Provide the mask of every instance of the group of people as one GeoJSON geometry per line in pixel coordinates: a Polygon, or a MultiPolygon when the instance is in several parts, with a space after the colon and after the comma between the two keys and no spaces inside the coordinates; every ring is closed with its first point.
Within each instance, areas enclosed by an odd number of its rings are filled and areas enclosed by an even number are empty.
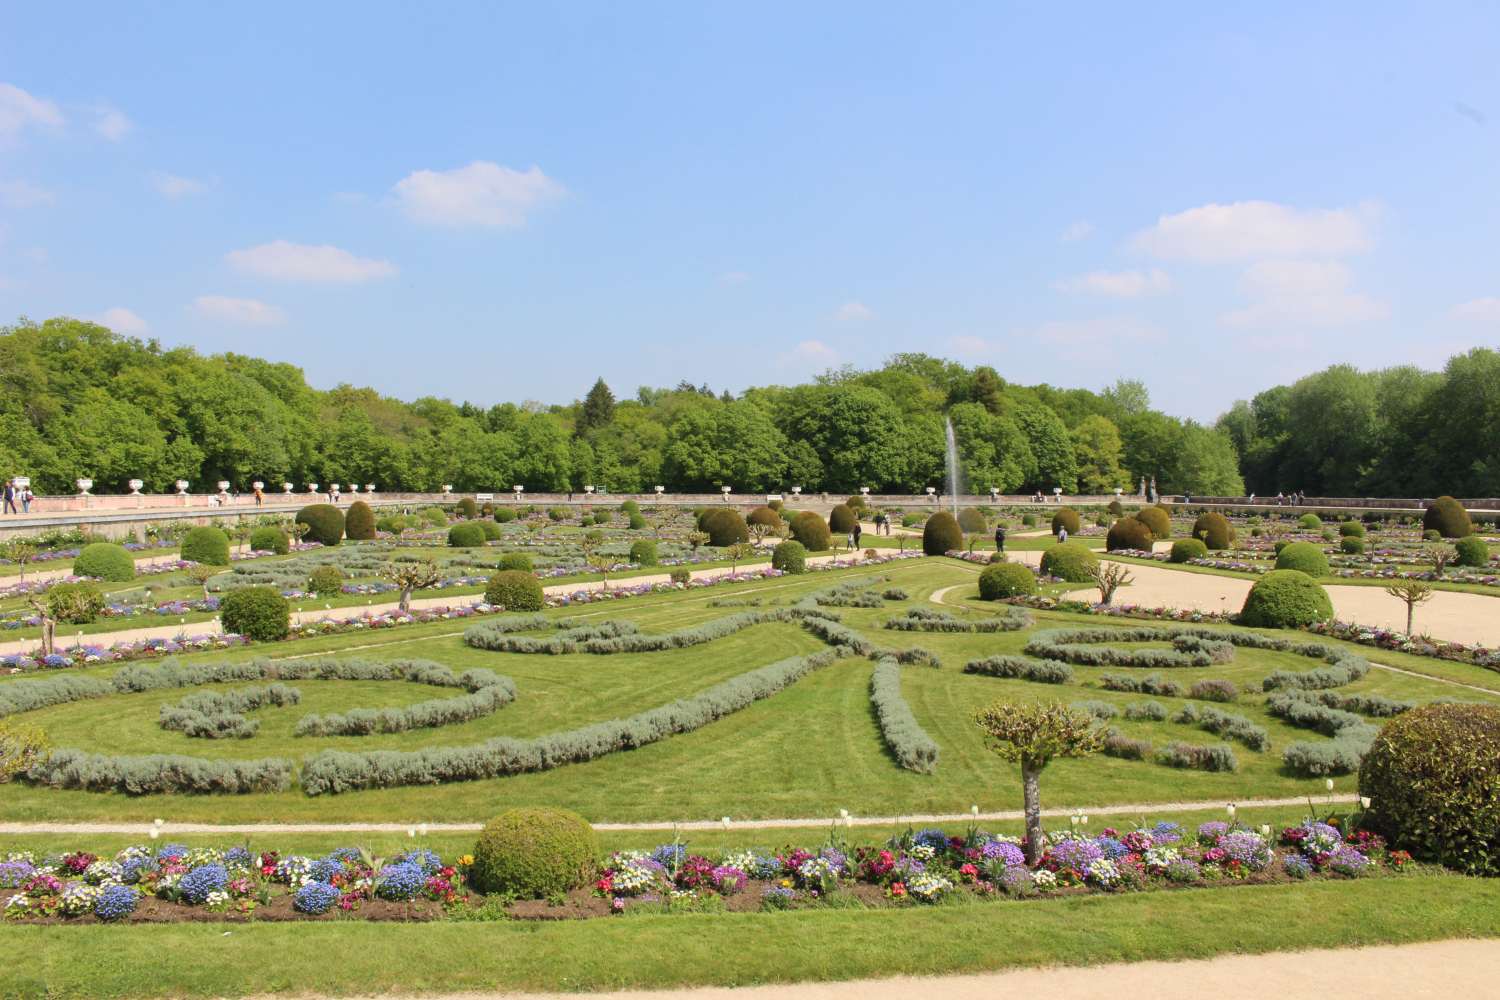
{"type": "Polygon", "coordinates": [[[13,480],[6,480],[3,489],[3,513],[29,513],[29,504],[35,497],[28,486],[16,487],[13,480]],[[17,510],[18,501],[21,506],[21,510],[17,510]]]}
{"type": "Polygon", "coordinates": [[[1288,495],[1278,492],[1276,499],[1277,506],[1289,505],[1294,506],[1301,506],[1305,504],[1305,493],[1297,492],[1288,495]]]}

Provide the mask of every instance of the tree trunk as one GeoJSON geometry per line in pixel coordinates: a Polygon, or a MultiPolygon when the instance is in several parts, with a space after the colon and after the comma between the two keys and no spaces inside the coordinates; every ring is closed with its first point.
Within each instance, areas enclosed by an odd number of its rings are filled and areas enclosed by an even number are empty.
{"type": "Polygon", "coordinates": [[[43,615],[43,647],[44,655],[51,655],[55,650],[55,623],[49,615],[43,615]]]}
{"type": "Polygon", "coordinates": [[[1042,854],[1042,832],[1039,781],[1040,768],[1033,768],[1023,761],[1022,768],[1024,806],[1026,827],[1026,858],[1029,865],[1035,866],[1042,854]]]}
{"type": "Polygon", "coordinates": [[[403,587],[400,592],[399,609],[403,612],[409,612],[409,601],[414,588],[408,587],[403,587]]]}
{"type": "Polygon", "coordinates": [[[1408,612],[1407,635],[1410,636],[1412,631],[1413,623],[1415,602],[1408,601],[1408,612]]]}

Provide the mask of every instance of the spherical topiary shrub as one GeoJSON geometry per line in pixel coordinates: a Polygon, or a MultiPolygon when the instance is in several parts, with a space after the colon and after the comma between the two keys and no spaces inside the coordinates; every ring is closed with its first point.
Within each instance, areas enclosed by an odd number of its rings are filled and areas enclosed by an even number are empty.
{"type": "Polygon", "coordinates": [[[327,504],[316,504],[305,507],[299,511],[295,518],[295,522],[308,524],[310,529],[304,537],[304,541],[317,542],[329,547],[338,545],[344,534],[344,515],[337,507],[327,504]]]}
{"type": "Polygon", "coordinates": [[[1075,534],[1081,530],[1081,520],[1077,511],[1070,507],[1065,506],[1058,509],[1054,514],[1051,521],[1051,530],[1054,535],[1058,534],[1060,530],[1066,530],[1070,535],[1075,534]]]}
{"type": "Polygon", "coordinates": [[[607,511],[596,511],[592,517],[592,522],[596,524],[602,524],[609,523],[612,519],[612,514],[607,511]]]}
{"type": "Polygon", "coordinates": [[[959,550],[963,548],[963,533],[953,515],[945,511],[939,511],[928,518],[923,530],[922,544],[924,553],[928,555],[942,555],[951,550],[959,550]]]}
{"type": "Polygon", "coordinates": [[[832,533],[837,534],[844,534],[852,531],[857,522],[857,518],[852,508],[844,504],[838,504],[833,507],[829,516],[829,526],[832,533]]]}
{"type": "Polygon", "coordinates": [[[1133,518],[1149,527],[1155,539],[1165,540],[1171,536],[1170,520],[1166,512],[1159,507],[1151,506],[1134,513],[1133,518]]]}
{"type": "Polygon", "coordinates": [[[1174,563],[1186,563],[1192,559],[1208,557],[1208,548],[1204,542],[1197,538],[1187,538],[1174,541],[1171,548],[1169,560],[1174,563]]]}
{"type": "Polygon", "coordinates": [[[440,508],[434,506],[428,508],[422,512],[421,516],[427,520],[432,526],[440,528],[447,526],[448,521],[446,513],[440,508]]]}
{"type": "Polygon", "coordinates": [[[844,503],[852,509],[862,509],[868,506],[866,499],[863,495],[852,495],[844,503]]]}
{"type": "Polygon", "coordinates": [[[1207,549],[1217,551],[1231,548],[1236,537],[1234,528],[1223,515],[1215,512],[1208,512],[1199,516],[1194,523],[1191,532],[1192,538],[1203,542],[1207,549]]]}
{"type": "Polygon", "coordinates": [[[133,580],[136,575],[135,563],[129,552],[121,545],[110,543],[94,543],[83,548],[73,562],[73,575],[96,577],[108,582],[123,582],[133,580]]]}
{"type": "Polygon", "coordinates": [[[1365,528],[1360,522],[1351,520],[1342,522],[1339,526],[1338,531],[1339,535],[1345,537],[1352,537],[1363,538],[1365,535],[1365,528]]]}
{"type": "Polygon", "coordinates": [[[1276,570],[1296,570],[1315,578],[1325,576],[1329,573],[1327,558],[1320,546],[1310,542],[1295,542],[1288,545],[1278,553],[1275,565],[1276,570]]]}
{"type": "Polygon", "coordinates": [[[451,527],[448,532],[448,545],[452,547],[474,547],[483,545],[486,540],[483,530],[478,524],[470,522],[457,524],[451,527]]]}
{"type": "Polygon", "coordinates": [[[792,574],[799,574],[805,572],[806,547],[801,542],[791,539],[780,542],[773,550],[772,559],[772,565],[773,569],[792,574]]]}
{"type": "Polygon", "coordinates": [[[375,538],[376,520],[373,510],[363,501],[357,500],[351,504],[345,515],[344,533],[349,540],[371,540],[375,538]]]}
{"type": "Polygon", "coordinates": [[[287,636],[290,625],[290,606],[288,600],[272,587],[245,587],[230,591],[220,602],[221,621],[225,631],[263,642],[277,641],[287,636]]]}
{"type": "Polygon", "coordinates": [[[480,515],[485,518],[492,518],[496,508],[495,504],[491,502],[486,502],[479,507],[480,515]]]}
{"type": "Polygon", "coordinates": [[[809,552],[820,552],[831,548],[831,535],[828,525],[817,513],[810,511],[803,511],[794,516],[790,525],[791,537],[798,542],[809,552]]]}
{"type": "Polygon", "coordinates": [[[1490,555],[1487,543],[1481,537],[1470,535],[1457,540],[1455,547],[1457,554],[1456,563],[1461,566],[1470,567],[1479,567],[1487,565],[1490,555]]]}
{"type": "Polygon", "coordinates": [[[765,505],[770,509],[780,514],[785,508],[783,501],[779,500],[771,500],[765,505]]]}
{"type": "Polygon", "coordinates": [[[1106,547],[1107,551],[1137,550],[1151,552],[1154,540],[1154,536],[1150,528],[1144,522],[1131,518],[1122,517],[1110,526],[1106,536],[1106,547]]]}
{"type": "Polygon", "coordinates": [[[581,817],[565,810],[550,808],[522,808],[512,810],[490,821],[480,835],[473,852],[470,880],[477,889],[489,894],[510,893],[523,898],[539,898],[568,891],[586,885],[597,874],[598,847],[593,828],[581,817]]]}
{"type": "Polygon", "coordinates": [[[1418,857],[1473,875],[1500,876],[1500,706],[1471,704],[1432,704],[1400,714],[1381,729],[1362,764],[1358,784],[1360,794],[1371,799],[1371,824],[1391,841],[1391,846],[1405,848],[1418,857]]]}
{"type": "Polygon", "coordinates": [[[627,500],[622,503],[620,507],[621,511],[627,514],[638,514],[640,510],[639,505],[635,500],[627,500]]]}
{"type": "Polygon", "coordinates": [[[1289,540],[1283,538],[1282,540],[1278,540],[1273,543],[1274,550],[1274,554],[1278,556],[1287,547],[1293,543],[1289,540]]]}
{"type": "Polygon", "coordinates": [[[341,595],[343,584],[343,575],[337,567],[324,565],[318,567],[312,571],[309,580],[309,589],[319,596],[341,595]]]}
{"type": "Polygon", "coordinates": [[[499,524],[486,518],[481,518],[472,523],[480,529],[486,541],[494,541],[503,539],[504,534],[500,528],[499,524]]]}
{"type": "Polygon", "coordinates": [[[1081,543],[1069,542],[1052,545],[1043,553],[1040,564],[1042,574],[1060,577],[1067,582],[1090,582],[1093,578],[1089,572],[1097,567],[1098,561],[1093,551],[1081,543]]]}
{"type": "Polygon", "coordinates": [[[524,553],[504,553],[497,561],[497,569],[501,571],[516,571],[528,573],[534,572],[534,565],[530,556],[524,553]]]}
{"type": "Polygon", "coordinates": [[[984,600],[1000,600],[1014,597],[1035,595],[1037,591],[1035,575],[1025,566],[1016,563],[1001,562],[989,564],[981,573],[978,584],[980,598],[984,600]]]}
{"type": "Polygon", "coordinates": [[[748,526],[744,518],[736,511],[728,509],[716,509],[703,516],[701,529],[710,535],[710,544],[719,547],[748,542],[750,537],[748,526]]]}
{"type": "Polygon", "coordinates": [[[1108,513],[1117,517],[1125,515],[1124,505],[1117,499],[1110,502],[1106,509],[1108,513]]]}
{"type": "Polygon", "coordinates": [[[966,533],[981,533],[987,531],[988,523],[984,513],[973,507],[962,509],[957,516],[958,523],[962,531],[966,533]]]}
{"type": "Polygon", "coordinates": [[[250,546],[253,551],[270,551],[280,555],[288,554],[290,550],[290,541],[287,535],[279,529],[268,526],[257,529],[250,537],[250,546]]]}
{"type": "Polygon", "coordinates": [[[71,624],[89,624],[96,621],[104,606],[104,598],[101,592],[88,582],[58,583],[49,589],[47,596],[49,613],[56,621],[71,624]]]}
{"type": "Polygon", "coordinates": [[[1436,530],[1443,538],[1459,538],[1474,534],[1473,524],[1466,509],[1450,496],[1443,496],[1435,500],[1425,511],[1423,517],[1423,528],[1427,530],[1436,530]]]}
{"type": "Polygon", "coordinates": [[[1027,513],[1022,516],[1022,525],[1029,527],[1035,527],[1039,522],[1038,517],[1032,513],[1027,513]]]}
{"type": "Polygon", "coordinates": [[[629,561],[642,566],[655,566],[659,563],[657,544],[655,540],[649,539],[639,539],[631,544],[629,561]]]}
{"type": "Polygon", "coordinates": [[[1315,514],[1307,513],[1298,518],[1298,524],[1304,530],[1321,530],[1323,526],[1322,519],[1315,514]]]}
{"type": "Polygon", "coordinates": [[[762,524],[772,528],[779,528],[782,524],[782,519],[779,513],[769,506],[760,506],[753,509],[746,519],[748,525],[762,524]]]}
{"type": "Polygon", "coordinates": [[[183,560],[191,561],[213,566],[226,566],[230,564],[228,540],[222,531],[214,527],[200,526],[192,529],[184,536],[180,548],[180,553],[183,560]]]}
{"type": "Polygon", "coordinates": [[[1436,529],[1427,529],[1422,532],[1422,537],[1424,541],[1433,542],[1441,541],[1443,536],[1436,529]]]}
{"type": "Polygon", "coordinates": [[[507,507],[500,507],[495,510],[493,517],[494,521],[498,524],[508,523],[516,519],[516,513],[514,509],[507,507]]]}
{"type": "Polygon", "coordinates": [[[460,515],[466,519],[473,520],[478,516],[478,505],[474,498],[464,497],[457,502],[455,509],[460,515]]]}
{"type": "Polygon", "coordinates": [[[485,592],[486,603],[503,607],[506,611],[533,612],[542,610],[545,602],[541,584],[530,572],[515,570],[502,570],[492,575],[487,582],[485,592]]]}
{"type": "Polygon", "coordinates": [[[648,523],[645,517],[638,513],[632,513],[628,515],[628,522],[627,526],[629,530],[643,530],[648,527],[648,523]]]}
{"type": "Polygon", "coordinates": [[[902,516],[901,521],[903,527],[909,528],[921,525],[925,523],[926,515],[918,512],[911,512],[902,516]]]}
{"type": "Polygon", "coordinates": [[[1365,542],[1363,538],[1351,536],[1345,536],[1340,541],[1340,547],[1343,554],[1354,555],[1362,554],[1365,550],[1365,542]]]}
{"type": "Polygon", "coordinates": [[[1291,628],[1333,618],[1331,601],[1325,589],[1310,576],[1297,570],[1278,569],[1268,573],[1256,582],[1247,596],[1241,612],[1243,624],[1251,627],[1270,628],[1291,628]]]}
{"type": "Polygon", "coordinates": [[[569,510],[565,507],[558,506],[550,508],[547,513],[550,519],[557,523],[568,519],[569,515],[569,510]]]}

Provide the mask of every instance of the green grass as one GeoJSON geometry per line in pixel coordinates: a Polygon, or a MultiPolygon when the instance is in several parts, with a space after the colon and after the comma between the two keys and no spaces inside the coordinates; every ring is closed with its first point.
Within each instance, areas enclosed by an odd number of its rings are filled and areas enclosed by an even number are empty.
{"type": "Polygon", "coordinates": [[[216,925],[0,927],[0,998],[205,997],[280,994],[360,995],[476,991],[575,991],[743,985],[994,971],[1052,965],[1087,965],[1121,961],[1198,959],[1230,954],[1500,935],[1500,883],[1434,875],[1303,884],[1172,891],[1020,902],[1002,901],[896,910],[831,909],[733,915],[647,915],[588,921],[381,925],[339,920],[292,924],[216,925]]]}

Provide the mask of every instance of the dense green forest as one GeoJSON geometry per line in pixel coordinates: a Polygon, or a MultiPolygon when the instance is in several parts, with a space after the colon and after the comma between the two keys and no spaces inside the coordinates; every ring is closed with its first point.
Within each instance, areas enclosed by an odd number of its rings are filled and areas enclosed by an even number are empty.
{"type": "Polygon", "coordinates": [[[1289,491],[1406,495],[1500,491],[1500,362],[1492,351],[1477,350],[1451,360],[1443,375],[1402,368],[1364,374],[1341,366],[1236,403],[1210,428],[1153,410],[1144,384],[1125,379],[1099,392],[1008,383],[995,371],[910,353],[893,355],[879,370],[833,369],[807,384],[750,388],[735,396],[682,382],[672,389],[643,387],[618,400],[603,378],[572,404],[506,403],[487,408],[428,397],[407,403],[345,384],[326,391],[310,388],[298,367],[230,353],[210,356],[117,335],[99,325],[68,319],[24,321],[0,329],[0,475],[29,475],[38,493],[74,492],[74,478],[93,478],[96,492],[125,492],[127,479],[142,478],[147,492],[169,491],[179,477],[201,492],[215,482],[375,483],[383,490],[503,490],[518,482],[535,492],[604,484],[613,492],[714,491],[722,484],[753,493],[801,486],[804,490],[912,492],[943,484],[944,417],[954,423],[967,490],[1106,492],[1154,476],[1163,491],[1219,495],[1289,491]]]}

